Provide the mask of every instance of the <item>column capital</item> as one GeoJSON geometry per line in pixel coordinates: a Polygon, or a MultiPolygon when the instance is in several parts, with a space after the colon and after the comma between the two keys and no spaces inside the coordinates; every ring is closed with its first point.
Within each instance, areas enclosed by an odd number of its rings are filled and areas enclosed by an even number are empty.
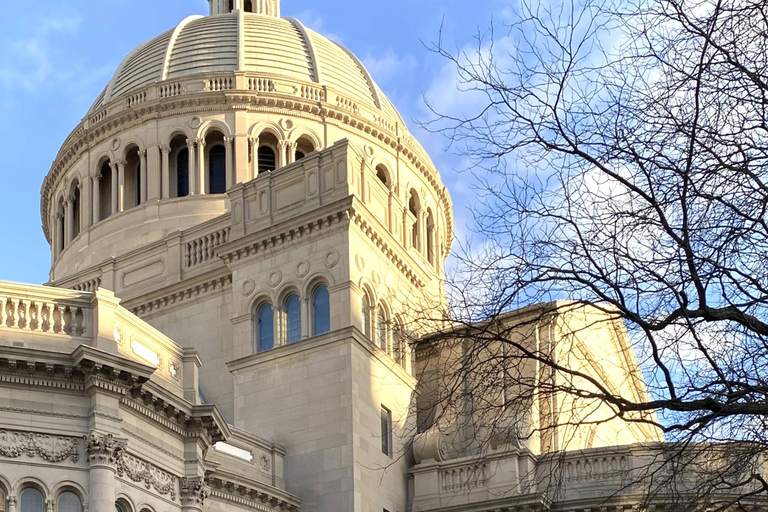
{"type": "Polygon", "coordinates": [[[98,173],[91,174],[90,176],[92,179],[97,181],[101,179],[101,172],[96,172],[98,173]]]}
{"type": "Polygon", "coordinates": [[[189,150],[192,151],[195,147],[199,139],[186,139],[186,144],[189,150]]]}
{"type": "Polygon", "coordinates": [[[171,150],[171,147],[168,145],[164,145],[160,146],[160,151],[165,154],[170,154],[171,150]]]}
{"type": "Polygon", "coordinates": [[[76,199],[74,195],[72,194],[68,196],[67,195],[66,202],[70,204],[74,203],[75,199],[76,199]]]}
{"type": "Polygon", "coordinates": [[[144,157],[144,159],[147,155],[147,149],[143,149],[139,151],[139,153],[140,157],[144,157]]]}
{"type": "Polygon", "coordinates": [[[101,434],[95,431],[91,431],[86,438],[85,447],[89,464],[90,467],[99,466],[104,466],[115,469],[122,457],[123,452],[126,446],[126,442],[115,439],[112,434],[101,434]]]}
{"type": "Polygon", "coordinates": [[[248,139],[248,143],[252,145],[253,146],[258,146],[260,140],[258,136],[249,136],[248,139]]]}
{"type": "Polygon", "coordinates": [[[180,500],[183,507],[201,508],[205,500],[210,494],[210,488],[202,477],[191,478],[183,477],[179,479],[180,487],[180,500]]]}
{"type": "Polygon", "coordinates": [[[196,141],[195,142],[198,146],[199,147],[204,148],[206,145],[206,140],[202,138],[198,138],[194,140],[196,141]]]}
{"type": "Polygon", "coordinates": [[[290,143],[288,140],[280,140],[278,144],[281,149],[285,149],[289,147],[290,143]]]}
{"type": "Polygon", "coordinates": [[[231,147],[234,142],[235,138],[234,136],[232,137],[224,137],[223,139],[224,143],[227,147],[231,147]]]}
{"type": "Polygon", "coordinates": [[[124,167],[127,165],[127,161],[124,159],[120,159],[116,161],[116,165],[119,167],[124,167]]]}
{"type": "Polygon", "coordinates": [[[9,506],[16,506],[18,503],[18,497],[14,495],[9,495],[5,497],[9,506]]]}
{"type": "Polygon", "coordinates": [[[62,213],[56,213],[55,218],[56,220],[60,220],[64,219],[64,214],[62,213]]]}

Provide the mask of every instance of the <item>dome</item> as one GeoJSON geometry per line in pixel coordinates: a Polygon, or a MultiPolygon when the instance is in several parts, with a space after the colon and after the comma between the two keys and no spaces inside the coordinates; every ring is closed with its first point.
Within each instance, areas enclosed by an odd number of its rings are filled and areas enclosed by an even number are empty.
{"type": "Polygon", "coordinates": [[[292,89],[306,83],[334,90],[338,101],[346,103],[352,110],[377,112],[392,123],[403,122],[393,105],[384,96],[359,59],[341,45],[303,26],[298,20],[236,10],[232,12],[205,17],[197,15],[186,18],[174,29],[146,42],[135,49],[125,58],[104,91],[90,109],[89,115],[96,112],[115,99],[122,98],[153,84],[169,83],[192,76],[231,72],[241,72],[271,79],[276,93],[282,88],[292,89]]]}

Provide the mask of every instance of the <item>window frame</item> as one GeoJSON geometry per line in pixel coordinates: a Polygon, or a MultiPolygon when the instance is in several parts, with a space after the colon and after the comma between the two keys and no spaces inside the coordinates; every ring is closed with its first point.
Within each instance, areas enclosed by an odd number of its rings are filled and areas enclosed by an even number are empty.
{"type": "Polygon", "coordinates": [[[330,291],[328,285],[324,283],[318,283],[312,288],[311,297],[312,304],[311,311],[312,318],[311,319],[311,328],[312,336],[319,336],[327,333],[331,331],[331,316],[330,291]],[[327,300],[326,308],[327,308],[327,320],[327,330],[320,332],[318,328],[318,319],[317,294],[320,289],[324,289],[327,300]]]}
{"type": "Polygon", "coordinates": [[[275,309],[273,303],[267,300],[263,300],[255,308],[255,353],[261,353],[269,351],[275,348],[275,309]],[[262,324],[262,317],[261,319],[262,312],[267,307],[269,307],[271,311],[271,333],[271,347],[262,348],[262,334],[261,330],[262,324]]]}
{"type": "Polygon", "coordinates": [[[391,458],[393,457],[392,434],[393,429],[392,426],[392,412],[388,408],[381,404],[380,411],[380,420],[381,418],[380,427],[381,427],[380,431],[382,443],[381,446],[381,450],[383,454],[391,458]]]}

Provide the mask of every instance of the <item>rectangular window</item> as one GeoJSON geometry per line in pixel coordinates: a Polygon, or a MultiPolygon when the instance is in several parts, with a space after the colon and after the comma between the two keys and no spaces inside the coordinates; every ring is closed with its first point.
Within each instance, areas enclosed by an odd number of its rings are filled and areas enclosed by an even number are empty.
{"type": "Polygon", "coordinates": [[[392,456],[392,416],[390,411],[383,406],[381,408],[381,429],[382,451],[387,456],[392,456]]]}

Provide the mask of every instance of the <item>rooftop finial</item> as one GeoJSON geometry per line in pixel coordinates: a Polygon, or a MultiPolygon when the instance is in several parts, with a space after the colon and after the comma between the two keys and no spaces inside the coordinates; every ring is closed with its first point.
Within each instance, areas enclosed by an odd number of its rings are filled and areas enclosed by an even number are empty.
{"type": "Polygon", "coordinates": [[[278,17],[280,16],[280,0],[209,0],[211,15],[224,14],[239,10],[247,12],[278,17]]]}

